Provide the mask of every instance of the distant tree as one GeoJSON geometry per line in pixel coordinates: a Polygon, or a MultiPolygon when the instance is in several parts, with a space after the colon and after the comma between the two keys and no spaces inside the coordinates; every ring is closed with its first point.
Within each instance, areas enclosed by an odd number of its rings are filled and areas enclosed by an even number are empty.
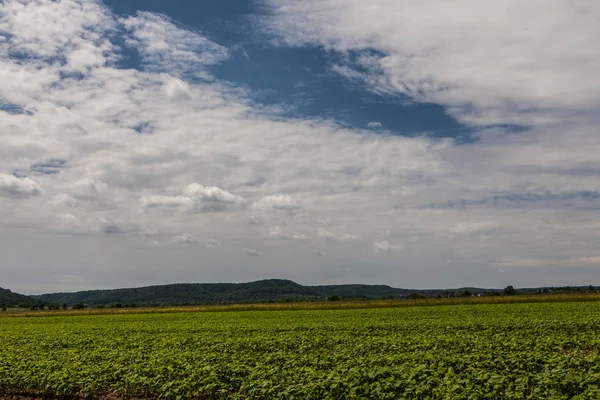
{"type": "Polygon", "coordinates": [[[472,292],[468,290],[465,290],[461,292],[457,295],[460,297],[470,297],[472,296],[472,292]]]}
{"type": "Polygon", "coordinates": [[[79,303],[77,303],[73,308],[73,309],[80,310],[85,309],[85,305],[81,302],[79,303]]]}
{"type": "Polygon", "coordinates": [[[68,306],[67,307],[67,303],[63,303],[62,308],[63,310],[67,310],[68,306]]]}
{"type": "Polygon", "coordinates": [[[515,295],[517,292],[512,285],[508,285],[510,286],[505,287],[503,291],[504,295],[515,295]]]}
{"type": "Polygon", "coordinates": [[[342,299],[339,296],[335,295],[330,295],[332,296],[328,296],[327,299],[329,301],[339,301],[342,299]]]}
{"type": "Polygon", "coordinates": [[[7,307],[6,306],[2,306],[2,311],[7,311],[7,307]]]}
{"type": "Polygon", "coordinates": [[[595,292],[595,289],[593,285],[589,285],[588,290],[591,292],[595,292]]]}
{"type": "Polygon", "coordinates": [[[547,294],[550,293],[549,289],[547,288],[543,288],[542,292],[543,294],[547,294]]]}
{"type": "Polygon", "coordinates": [[[423,299],[424,297],[425,296],[419,293],[413,292],[408,297],[408,299],[423,299]]]}

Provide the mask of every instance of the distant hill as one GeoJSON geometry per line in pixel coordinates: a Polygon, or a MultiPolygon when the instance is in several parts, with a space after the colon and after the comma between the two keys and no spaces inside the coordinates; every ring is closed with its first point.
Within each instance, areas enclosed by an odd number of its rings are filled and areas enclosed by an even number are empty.
{"type": "MultiPolygon", "coordinates": [[[[343,285],[334,285],[308,286],[322,297],[337,296],[343,298],[378,299],[383,298],[407,296],[415,290],[399,289],[384,285],[347,284],[343,285]]],[[[418,292],[426,292],[422,290],[418,292]]]]}
{"type": "MultiPolygon", "coordinates": [[[[427,297],[452,297],[465,293],[476,295],[501,295],[502,289],[486,289],[470,287],[455,289],[434,289],[420,290],[395,288],[385,285],[369,285],[359,284],[304,286],[289,280],[281,279],[268,279],[246,283],[184,283],[120,289],[83,291],[67,293],[52,293],[34,296],[26,296],[13,293],[5,289],[0,289],[0,306],[6,297],[6,304],[22,304],[27,306],[41,303],[73,306],[80,303],[90,306],[166,305],[222,304],[268,302],[272,301],[298,301],[322,300],[335,297],[345,299],[376,299],[405,298],[414,293],[427,297]]],[[[544,290],[553,293],[568,291],[586,291],[589,287],[567,288],[538,288],[516,289],[520,293],[532,293],[544,290]]]]}
{"type": "Polygon", "coordinates": [[[39,304],[40,301],[32,297],[16,293],[13,292],[7,289],[0,288],[0,307],[22,306],[27,307],[33,306],[39,304]]]}
{"type": "Polygon", "coordinates": [[[54,293],[35,296],[38,300],[59,304],[73,305],[79,303],[90,305],[132,304],[143,305],[153,304],[161,305],[236,303],[263,302],[289,299],[294,300],[309,300],[322,298],[319,294],[309,288],[288,280],[276,279],[271,279],[245,283],[218,283],[174,284],[125,289],[83,291],[72,293],[54,293]]]}
{"type": "MultiPolygon", "coordinates": [[[[398,289],[383,285],[344,285],[304,286],[289,280],[281,279],[269,279],[245,283],[202,283],[161,285],[135,288],[104,290],[96,290],[67,293],[54,293],[32,296],[38,300],[60,305],[66,304],[70,306],[81,303],[91,306],[120,304],[153,305],[211,304],[224,303],[243,303],[294,300],[321,300],[331,296],[349,299],[367,299],[400,298],[416,291],[406,289],[398,289]]],[[[417,291],[426,295],[437,291],[417,291]]]]}

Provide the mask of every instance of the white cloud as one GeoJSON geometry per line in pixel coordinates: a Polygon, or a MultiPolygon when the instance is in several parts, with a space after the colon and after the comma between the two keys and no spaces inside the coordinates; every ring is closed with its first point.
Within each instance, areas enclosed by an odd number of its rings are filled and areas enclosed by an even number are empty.
{"type": "Polygon", "coordinates": [[[377,128],[382,127],[382,123],[381,123],[377,121],[370,121],[372,122],[368,122],[368,124],[367,124],[369,128],[377,128]]]}
{"type": "Polygon", "coordinates": [[[279,226],[273,226],[269,228],[269,236],[275,236],[281,238],[279,239],[288,240],[305,240],[309,238],[306,234],[295,232],[284,232],[282,228],[279,226]]]}
{"type": "Polygon", "coordinates": [[[148,228],[144,228],[141,234],[143,237],[148,238],[153,238],[159,236],[159,232],[153,229],[148,228]]]}
{"type": "Polygon", "coordinates": [[[215,239],[211,239],[206,242],[206,246],[210,248],[217,248],[221,247],[220,243],[216,240],[215,239]]]}
{"type": "Polygon", "coordinates": [[[336,236],[332,233],[331,232],[321,228],[318,228],[317,232],[317,236],[322,238],[329,239],[334,239],[336,236]]]}
{"type": "Polygon", "coordinates": [[[199,200],[203,205],[207,205],[209,207],[221,208],[221,204],[227,204],[240,205],[244,203],[244,199],[238,195],[234,195],[227,191],[216,187],[207,187],[194,183],[189,185],[184,189],[184,193],[190,198],[199,200]],[[212,206],[208,204],[213,204],[212,206]]]}
{"type": "Polygon", "coordinates": [[[168,99],[175,102],[180,101],[186,101],[192,99],[192,92],[188,84],[183,81],[179,79],[173,78],[168,81],[165,86],[165,92],[168,99]]]}
{"type": "Polygon", "coordinates": [[[252,205],[252,208],[256,210],[268,211],[270,210],[283,211],[293,213],[301,208],[296,203],[292,198],[292,197],[286,194],[277,194],[263,197],[252,205]]]}
{"type": "Polygon", "coordinates": [[[234,195],[225,190],[215,187],[207,187],[194,183],[185,187],[183,191],[183,195],[172,196],[158,195],[151,195],[143,196],[140,200],[140,204],[144,209],[153,208],[180,209],[188,211],[216,211],[225,209],[228,205],[237,206],[244,204],[244,200],[240,196],[234,195]]]}
{"type": "MultiPolygon", "coordinates": [[[[552,13],[526,12],[509,22],[496,20],[503,14],[478,3],[455,2],[456,9],[434,3],[332,2],[294,2],[286,11],[278,8],[269,26],[295,44],[310,42],[336,50],[337,72],[370,85],[377,93],[412,94],[416,101],[437,102],[463,121],[474,124],[528,122],[531,130],[517,134],[497,127],[477,131],[478,141],[466,144],[427,136],[407,137],[350,129],[331,120],[275,116],[241,88],[210,78],[210,67],[230,54],[209,39],[158,16],[143,14],[127,21],[129,35],[118,37],[141,49],[144,71],[118,68],[117,60],[124,50],[109,40],[122,33],[123,19],[97,2],[4,0],[0,5],[0,30],[7,35],[0,43],[0,98],[25,112],[0,114],[0,250],[6,261],[0,272],[15,279],[15,287],[77,290],[45,272],[51,264],[86,280],[90,287],[136,284],[142,275],[150,282],[195,280],[199,266],[193,252],[138,245],[145,230],[156,232],[148,240],[209,246],[212,242],[194,238],[217,238],[224,248],[269,248],[268,257],[253,260],[240,251],[207,251],[201,275],[207,280],[221,281],[285,275],[311,284],[350,280],[413,286],[478,284],[495,285],[497,264],[509,253],[519,260],[578,260],[596,256],[597,207],[600,142],[595,115],[600,100],[593,47],[580,44],[596,35],[596,24],[587,26],[597,7],[590,4],[588,16],[572,24],[573,14],[565,14],[565,28],[549,32],[562,8],[545,5],[552,13]],[[67,160],[66,166],[55,173],[18,178],[10,174],[51,159],[67,160]],[[384,248],[411,242],[401,255],[392,252],[373,266],[372,243],[384,248]],[[347,245],[327,246],[327,258],[315,258],[310,236],[347,245]],[[515,25],[526,20],[535,35],[521,41],[515,25]],[[41,248],[25,260],[22,255],[34,241],[41,248]],[[278,239],[269,236],[268,227],[279,226],[278,239]],[[441,19],[454,26],[437,29],[441,19]],[[455,25],[463,17],[465,29],[455,25]],[[471,33],[482,24],[481,35],[471,33]]],[[[554,263],[555,274],[527,275],[527,264],[511,275],[533,284],[571,278],[554,263]]],[[[579,261],[577,269],[593,264],[579,261]]]]}
{"type": "Polygon", "coordinates": [[[344,242],[357,241],[363,238],[359,235],[355,235],[346,233],[339,235],[337,235],[327,230],[322,228],[317,228],[317,236],[325,239],[330,241],[339,242],[344,242]]]}
{"type": "Polygon", "coordinates": [[[308,239],[308,236],[306,234],[294,232],[292,233],[287,232],[281,234],[281,238],[285,240],[304,240],[308,239]]]}
{"type": "Polygon", "coordinates": [[[145,69],[158,72],[166,72],[184,76],[188,74],[204,78],[209,77],[204,67],[221,62],[229,57],[229,53],[227,49],[204,37],[192,31],[177,26],[171,21],[165,17],[147,12],[138,12],[136,16],[130,17],[122,21],[123,25],[132,33],[128,43],[138,49],[144,61],[145,69]]]}
{"type": "Polygon", "coordinates": [[[600,67],[599,53],[589,50],[600,33],[600,4],[595,2],[569,2],[561,0],[507,1],[490,3],[473,0],[446,1],[439,0],[416,3],[411,0],[379,0],[367,2],[360,0],[310,0],[299,2],[291,0],[268,0],[271,16],[263,20],[266,30],[288,45],[318,45],[339,52],[343,60],[334,65],[333,70],[347,79],[363,82],[366,87],[378,93],[406,95],[417,101],[438,103],[447,106],[450,113],[465,122],[475,124],[543,124],[578,120],[582,113],[590,113],[600,105],[597,94],[600,88],[600,77],[595,73],[600,67]]]}
{"type": "Polygon", "coordinates": [[[73,183],[71,187],[71,194],[78,198],[83,199],[96,199],[101,193],[107,189],[106,183],[99,181],[87,177],[73,183]]]}
{"type": "Polygon", "coordinates": [[[244,248],[244,252],[249,256],[254,256],[258,257],[263,255],[262,253],[257,250],[254,249],[244,248]]]}
{"type": "Polygon", "coordinates": [[[387,241],[382,241],[378,242],[373,242],[373,250],[376,252],[388,252],[396,250],[403,250],[404,246],[400,243],[395,244],[391,244],[387,241]]]}
{"type": "Polygon", "coordinates": [[[466,235],[470,234],[491,233],[493,229],[498,229],[497,225],[492,223],[478,222],[474,222],[467,221],[454,224],[449,227],[449,232],[453,234],[461,234],[466,235]]]}
{"type": "Polygon", "coordinates": [[[57,217],[61,222],[69,224],[79,224],[79,220],[74,214],[70,213],[62,213],[64,214],[59,214],[57,217]]]}
{"type": "Polygon", "coordinates": [[[198,240],[194,237],[190,235],[180,235],[173,237],[170,241],[170,243],[181,244],[188,246],[190,245],[194,245],[198,243],[198,240]]]}
{"type": "Polygon", "coordinates": [[[269,235],[274,236],[279,235],[282,233],[282,229],[278,226],[274,226],[269,228],[269,235]]]}
{"type": "Polygon", "coordinates": [[[68,208],[76,207],[78,203],[78,200],[73,197],[63,193],[63,194],[56,195],[50,202],[53,206],[62,207],[70,207],[68,208]]]}
{"type": "Polygon", "coordinates": [[[39,0],[34,2],[6,1],[1,5],[3,14],[0,20],[0,32],[8,33],[7,39],[12,49],[21,51],[29,55],[41,58],[62,57],[66,54],[71,57],[83,48],[90,49],[93,44],[99,50],[110,50],[113,46],[100,34],[106,29],[111,28],[113,24],[111,18],[104,8],[94,1],[84,2],[69,0],[58,2],[39,0]]]}
{"type": "Polygon", "coordinates": [[[188,197],[182,196],[174,196],[152,195],[148,195],[150,196],[145,196],[140,199],[140,202],[143,208],[163,207],[168,208],[177,208],[181,207],[189,209],[193,208],[194,203],[192,199],[188,197]]]}
{"type": "Polygon", "coordinates": [[[36,182],[29,178],[20,178],[10,175],[0,173],[0,196],[12,198],[26,198],[39,196],[42,194],[42,190],[36,182]]]}

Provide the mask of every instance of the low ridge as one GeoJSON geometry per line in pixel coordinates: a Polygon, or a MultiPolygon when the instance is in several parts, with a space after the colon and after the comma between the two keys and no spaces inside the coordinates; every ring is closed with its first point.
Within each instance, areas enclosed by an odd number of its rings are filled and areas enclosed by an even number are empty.
{"type": "MultiPolygon", "coordinates": [[[[19,294],[0,288],[0,307],[18,306],[23,307],[39,306],[40,304],[71,307],[80,304],[88,306],[162,306],[214,304],[253,303],[279,301],[291,301],[337,299],[381,299],[406,298],[410,296],[441,297],[448,297],[478,295],[496,295],[502,293],[502,290],[476,288],[444,289],[401,289],[383,285],[350,284],[334,285],[304,286],[287,279],[267,279],[245,283],[182,283],[131,288],[100,290],[92,290],[63,293],[52,293],[30,296],[19,294]]],[[[594,291],[598,288],[590,287],[558,288],[531,288],[511,289],[515,292],[527,293],[583,291],[594,291]]]]}
{"type": "Polygon", "coordinates": [[[5,307],[17,306],[22,307],[29,307],[38,305],[41,301],[32,297],[12,292],[8,289],[0,288],[0,307],[4,308],[5,307]]]}

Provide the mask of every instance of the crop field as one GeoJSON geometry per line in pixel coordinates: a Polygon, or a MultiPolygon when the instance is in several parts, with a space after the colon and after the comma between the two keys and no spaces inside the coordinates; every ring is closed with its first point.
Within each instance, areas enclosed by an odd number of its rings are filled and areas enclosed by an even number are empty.
{"type": "Polygon", "coordinates": [[[207,399],[306,399],[596,399],[600,399],[600,302],[570,302],[566,303],[488,304],[321,310],[317,309],[149,313],[121,313],[98,315],[15,316],[0,318],[0,398],[14,396],[49,397],[207,399]]]}

